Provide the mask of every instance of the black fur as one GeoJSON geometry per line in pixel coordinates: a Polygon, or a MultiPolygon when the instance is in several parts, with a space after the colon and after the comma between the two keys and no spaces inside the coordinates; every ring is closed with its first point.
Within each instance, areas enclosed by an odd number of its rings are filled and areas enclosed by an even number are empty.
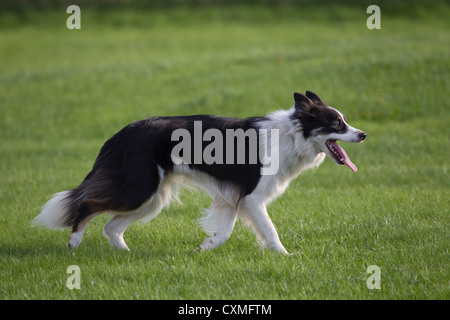
{"type": "Polygon", "coordinates": [[[311,91],[307,91],[305,95],[298,93],[294,93],[295,105],[296,112],[293,115],[293,117],[299,119],[302,126],[305,139],[309,138],[315,129],[317,134],[323,134],[336,132],[337,133],[345,133],[346,129],[347,129],[345,124],[339,113],[332,109],[327,107],[319,97],[311,91]]]}
{"type": "MultiPolygon", "coordinates": [[[[138,208],[149,199],[157,189],[160,181],[158,166],[168,173],[172,171],[174,165],[171,158],[171,151],[179,141],[171,141],[172,132],[176,129],[181,128],[187,129],[194,138],[194,121],[202,121],[202,135],[207,129],[214,128],[222,132],[225,145],[226,129],[255,129],[255,122],[265,121],[263,117],[242,119],[219,117],[208,115],[198,115],[194,116],[156,117],[131,123],[108,140],[101,149],[91,171],[80,185],[70,192],[71,212],[66,223],[76,231],[80,222],[93,213],[107,211],[130,211],[138,208]]],[[[193,163],[195,159],[191,159],[191,167],[209,174],[225,184],[232,184],[235,188],[239,188],[241,198],[252,192],[259,181],[261,165],[258,159],[256,164],[249,164],[248,158],[249,140],[245,143],[246,159],[245,164],[237,164],[237,146],[235,142],[235,164],[220,164],[193,163]]],[[[211,142],[203,142],[202,151],[211,142]]],[[[227,151],[224,146],[224,159],[227,151]]],[[[193,137],[191,141],[193,150],[193,137]]]]}

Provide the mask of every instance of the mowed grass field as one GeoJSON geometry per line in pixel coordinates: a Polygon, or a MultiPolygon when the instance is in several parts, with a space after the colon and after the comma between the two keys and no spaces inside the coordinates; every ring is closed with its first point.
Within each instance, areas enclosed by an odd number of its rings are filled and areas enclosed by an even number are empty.
{"type": "Polygon", "coordinates": [[[29,22],[19,23],[4,14],[0,42],[0,299],[449,299],[449,170],[450,9],[445,4],[422,9],[418,6],[393,13],[381,10],[381,30],[367,30],[365,7],[238,7],[156,10],[133,12],[82,10],[82,30],[67,30],[65,12],[29,13],[29,22]],[[293,105],[293,91],[316,91],[328,104],[344,111],[350,124],[369,134],[364,144],[341,144],[359,169],[356,173],[327,159],[318,170],[306,172],[293,181],[287,192],[267,208],[284,245],[294,255],[286,256],[260,249],[252,232],[239,222],[227,243],[211,252],[193,253],[206,236],[197,224],[202,210],[212,201],[200,191],[184,190],[180,196],[183,205],[173,204],[148,224],[133,224],[124,235],[131,252],[113,250],[101,231],[108,218],[105,214],[91,221],[78,251],[65,248],[70,232],[30,227],[32,220],[53,193],[76,187],[90,170],[100,148],[108,138],[132,121],[158,115],[217,114],[236,117],[258,116],[293,105]],[[81,271],[81,290],[66,288],[68,266],[77,264],[81,271]],[[370,264],[380,267],[381,290],[369,290],[366,283],[370,264]]]}

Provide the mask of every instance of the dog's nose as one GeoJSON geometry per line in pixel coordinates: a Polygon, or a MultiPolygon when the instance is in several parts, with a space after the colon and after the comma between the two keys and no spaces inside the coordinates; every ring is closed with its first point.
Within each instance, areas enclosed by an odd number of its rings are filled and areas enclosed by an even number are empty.
{"type": "Polygon", "coordinates": [[[363,141],[365,140],[366,136],[367,136],[365,132],[360,132],[359,135],[360,140],[363,141]]]}

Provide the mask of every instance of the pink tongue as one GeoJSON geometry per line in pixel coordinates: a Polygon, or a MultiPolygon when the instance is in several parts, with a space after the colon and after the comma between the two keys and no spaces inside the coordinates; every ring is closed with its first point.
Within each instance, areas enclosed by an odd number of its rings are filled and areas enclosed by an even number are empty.
{"type": "Polygon", "coordinates": [[[348,156],[345,151],[339,144],[335,143],[333,143],[333,147],[337,150],[344,160],[344,164],[348,166],[353,172],[357,172],[357,168],[352,162],[348,156]]]}

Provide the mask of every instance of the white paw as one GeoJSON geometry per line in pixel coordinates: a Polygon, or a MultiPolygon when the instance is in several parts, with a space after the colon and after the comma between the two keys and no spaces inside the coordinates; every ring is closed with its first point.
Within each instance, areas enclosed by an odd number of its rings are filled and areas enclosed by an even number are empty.
{"type": "Polygon", "coordinates": [[[195,249],[195,253],[207,250],[210,250],[216,247],[214,239],[214,237],[210,238],[206,238],[202,244],[198,246],[196,250],[195,249]]]}
{"type": "Polygon", "coordinates": [[[67,248],[72,249],[77,249],[79,245],[80,244],[82,239],[83,234],[82,232],[80,233],[72,233],[67,244],[66,245],[67,248]]]}
{"type": "Polygon", "coordinates": [[[121,235],[115,233],[115,232],[105,229],[104,228],[103,232],[109,241],[111,246],[118,249],[130,251],[123,238],[123,234],[121,235]]]}
{"type": "Polygon", "coordinates": [[[126,244],[123,240],[124,239],[114,239],[112,242],[110,239],[110,243],[112,247],[118,249],[123,250],[130,251],[130,250],[126,244]]]}

